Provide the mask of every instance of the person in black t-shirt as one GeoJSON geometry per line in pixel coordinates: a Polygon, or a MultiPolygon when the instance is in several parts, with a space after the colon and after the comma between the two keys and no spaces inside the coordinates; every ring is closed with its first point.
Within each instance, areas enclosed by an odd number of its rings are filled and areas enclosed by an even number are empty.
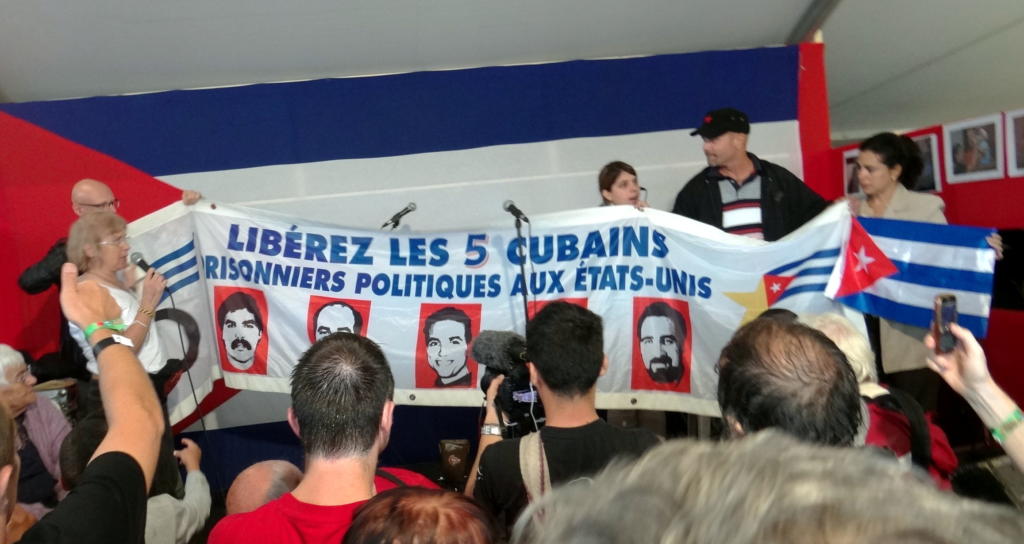
{"type": "Polygon", "coordinates": [[[533,454],[535,446],[530,443],[536,436],[499,441],[489,431],[499,421],[493,401],[500,378],[493,381],[487,395],[487,412],[478,455],[476,476],[467,487],[466,494],[474,497],[502,523],[509,527],[529,501],[544,493],[551,485],[588,477],[602,469],[613,459],[623,456],[638,456],[659,442],[657,436],[645,429],[619,429],[599,418],[595,406],[597,378],[606,372],[608,361],[603,352],[602,319],[589,310],[564,302],[555,302],[546,306],[527,325],[527,357],[531,383],[535,386],[545,408],[546,426],[539,433],[541,446],[533,454]],[[543,458],[539,491],[528,492],[534,482],[531,474],[524,482],[523,469],[532,474],[531,466],[523,467],[519,461],[523,444],[529,465],[535,464],[528,459],[543,458]]]}

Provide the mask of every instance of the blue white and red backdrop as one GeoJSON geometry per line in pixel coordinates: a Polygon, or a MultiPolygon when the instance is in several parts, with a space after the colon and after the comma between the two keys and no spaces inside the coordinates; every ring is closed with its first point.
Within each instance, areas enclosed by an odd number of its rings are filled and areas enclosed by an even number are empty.
{"type": "MultiPolygon", "coordinates": [[[[704,167],[699,141],[688,134],[707,110],[729,105],[746,111],[752,120],[751,149],[766,159],[785,165],[817,188],[822,162],[819,157],[829,146],[821,45],[800,46],[414,73],[4,105],[0,106],[0,181],[3,234],[10,251],[0,284],[10,309],[2,316],[1,341],[41,354],[56,345],[56,293],[30,297],[17,291],[16,276],[65,232],[72,219],[67,192],[76,180],[89,176],[106,181],[122,201],[121,214],[133,220],[176,200],[182,187],[200,190],[210,202],[235,204],[309,221],[366,230],[373,228],[411,200],[420,209],[404,221],[416,232],[492,228],[508,222],[498,206],[508,198],[532,215],[597,205],[596,173],[606,161],[623,160],[635,165],[653,207],[667,210],[682,183],[704,167]]],[[[198,398],[208,411],[234,392],[218,381],[198,398]]],[[[242,413],[237,420],[223,418],[221,426],[253,421],[251,413],[242,413]]],[[[209,359],[195,363],[215,370],[219,362],[209,359]]],[[[199,332],[214,335],[208,322],[199,332]]]]}

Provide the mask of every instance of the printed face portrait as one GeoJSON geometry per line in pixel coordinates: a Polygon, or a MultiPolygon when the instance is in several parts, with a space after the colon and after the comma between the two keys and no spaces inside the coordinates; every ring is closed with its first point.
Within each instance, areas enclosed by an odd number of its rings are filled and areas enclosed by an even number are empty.
{"type": "Polygon", "coordinates": [[[633,330],[635,337],[631,375],[631,385],[632,389],[690,392],[690,363],[691,343],[689,325],[689,308],[685,301],[640,297],[634,299],[634,313],[633,330]]]}
{"type": "Polygon", "coordinates": [[[426,345],[428,364],[438,374],[438,379],[443,386],[453,384],[469,376],[469,372],[466,364],[468,343],[467,341],[468,329],[466,324],[452,320],[439,320],[428,327],[426,345]]]}
{"type": "Polygon", "coordinates": [[[255,349],[262,337],[262,325],[258,323],[255,314],[244,308],[228,312],[222,325],[222,338],[228,355],[233,365],[241,369],[247,369],[253,364],[255,349]]]}
{"type": "Polygon", "coordinates": [[[315,327],[315,337],[318,341],[327,336],[336,332],[346,332],[356,334],[360,334],[361,326],[361,318],[352,307],[344,303],[339,302],[323,306],[318,312],[316,316],[315,327]]]}
{"type": "Polygon", "coordinates": [[[666,383],[678,381],[682,374],[681,353],[683,339],[683,333],[672,318],[665,316],[652,315],[644,319],[640,325],[640,335],[639,339],[642,359],[652,379],[657,382],[666,383]]]}
{"type": "Polygon", "coordinates": [[[481,308],[479,304],[427,304],[420,305],[419,324],[416,343],[414,380],[416,388],[473,388],[477,383],[477,363],[473,360],[470,348],[476,336],[481,318],[481,308]]]}
{"type": "Polygon", "coordinates": [[[217,313],[224,350],[226,370],[255,371],[254,364],[258,358],[265,362],[265,349],[260,353],[260,346],[264,336],[264,311],[254,297],[247,292],[237,291],[227,296],[219,305],[217,313]]]}

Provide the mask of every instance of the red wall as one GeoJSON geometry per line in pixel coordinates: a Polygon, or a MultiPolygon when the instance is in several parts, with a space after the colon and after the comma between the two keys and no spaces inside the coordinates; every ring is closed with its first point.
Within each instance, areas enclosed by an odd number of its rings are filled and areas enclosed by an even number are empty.
{"type": "Polygon", "coordinates": [[[17,286],[17,279],[25,268],[40,259],[57,239],[66,235],[75,218],[70,205],[70,189],[83,176],[105,181],[123,203],[118,213],[130,221],[156,210],[180,198],[180,191],[120,161],[82,146],[6,114],[0,112],[0,239],[8,246],[0,272],[0,300],[4,300],[4,311],[0,313],[0,342],[28,350],[36,357],[57,347],[59,306],[56,288],[32,297],[26,294],[17,286]]]}

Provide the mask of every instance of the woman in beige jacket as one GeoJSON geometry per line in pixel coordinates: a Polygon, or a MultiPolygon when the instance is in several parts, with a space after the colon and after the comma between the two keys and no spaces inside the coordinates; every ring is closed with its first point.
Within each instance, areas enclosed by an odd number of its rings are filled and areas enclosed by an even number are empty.
{"type": "MultiPolygon", "coordinates": [[[[863,201],[854,201],[853,206],[860,216],[946,224],[943,200],[934,194],[910,192],[907,187],[913,187],[923,168],[922,158],[918,147],[910,138],[890,133],[880,133],[862,142],[856,164],[856,177],[864,196],[863,201]]],[[[940,378],[927,367],[928,352],[923,343],[926,329],[879,318],[879,342],[881,365],[885,375],[881,381],[909,393],[927,410],[934,410],[940,378]]]]}

